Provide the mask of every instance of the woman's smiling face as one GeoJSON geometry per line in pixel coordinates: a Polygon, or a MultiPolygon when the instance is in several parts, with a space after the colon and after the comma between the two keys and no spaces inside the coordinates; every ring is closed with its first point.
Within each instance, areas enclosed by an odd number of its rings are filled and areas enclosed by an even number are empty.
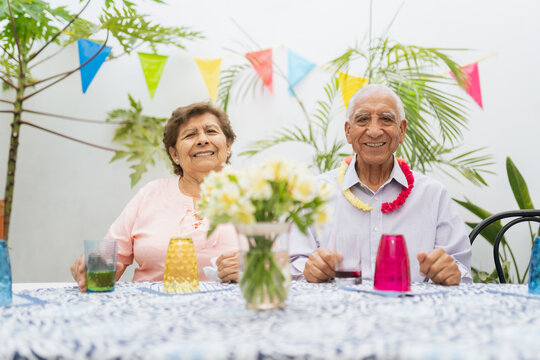
{"type": "Polygon", "coordinates": [[[205,113],[190,118],[185,124],[181,126],[178,132],[178,137],[174,147],[169,147],[169,151],[174,161],[182,167],[183,172],[183,176],[199,177],[204,175],[213,170],[220,170],[222,166],[227,160],[231,144],[227,139],[220,125],[219,119],[214,115],[210,113],[205,113]]]}

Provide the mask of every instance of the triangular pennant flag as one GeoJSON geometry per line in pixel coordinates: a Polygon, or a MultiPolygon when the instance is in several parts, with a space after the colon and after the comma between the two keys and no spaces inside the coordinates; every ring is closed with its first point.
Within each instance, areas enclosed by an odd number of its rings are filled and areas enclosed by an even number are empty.
{"type": "Polygon", "coordinates": [[[297,54],[289,49],[288,52],[288,78],[290,85],[289,91],[292,95],[292,88],[310,72],[314,68],[315,64],[297,54]]]}
{"type": "Polygon", "coordinates": [[[212,59],[194,58],[208,90],[211,100],[215,101],[217,93],[219,82],[221,62],[221,58],[212,59]]]}
{"type": "MultiPolygon", "coordinates": [[[[97,56],[80,69],[82,88],[84,94],[101,66],[111,52],[111,47],[105,46],[99,53],[97,56]]],[[[86,39],[78,39],[79,64],[82,65],[91,58],[99,51],[102,46],[103,45],[86,39]]]]}
{"type": "MultiPolygon", "coordinates": [[[[465,90],[474,100],[479,106],[483,109],[482,99],[480,85],[478,66],[478,63],[474,63],[469,65],[468,65],[461,68],[465,76],[466,85],[465,90]]],[[[455,78],[455,75],[451,72],[451,76],[455,78]]]]}
{"type": "Polygon", "coordinates": [[[273,93],[273,88],[272,55],[272,49],[267,49],[254,52],[246,53],[246,57],[251,63],[253,67],[258,74],[261,79],[266,87],[273,93]]]}
{"type": "Polygon", "coordinates": [[[359,89],[363,87],[368,83],[368,79],[354,76],[345,73],[339,72],[339,84],[341,89],[343,101],[346,109],[349,102],[352,97],[359,89]]]}
{"type": "Polygon", "coordinates": [[[141,65],[151,99],[153,99],[156,90],[160,80],[166,62],[168,57],[163,55],[144,53],[140,52],[138,53],[141,65]]]}

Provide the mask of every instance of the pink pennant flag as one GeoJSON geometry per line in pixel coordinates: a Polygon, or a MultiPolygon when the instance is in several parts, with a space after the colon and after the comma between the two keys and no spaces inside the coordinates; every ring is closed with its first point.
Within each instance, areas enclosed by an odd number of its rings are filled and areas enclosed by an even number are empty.
{"type": "Polygon", "coordinates": [[[251,63],[255,71],[256,71],[266,87],[273,93],[273,88],[272,55],[272,49],[263,50],[247,53],[246,52],[246,57],[251,63]]]}
{"type": "MultiPolygon", "coordinates": [[[[468,65],[461,68],[465,76],[466,85],[465,90],[474,100],[479,106],[483,109],[482,99],[480,85],[479,76],[478,63],[474,63],[469,65],[468,65]]],[[[455,79],[455,76],[452,72],[451,74],[455,79]]]]}

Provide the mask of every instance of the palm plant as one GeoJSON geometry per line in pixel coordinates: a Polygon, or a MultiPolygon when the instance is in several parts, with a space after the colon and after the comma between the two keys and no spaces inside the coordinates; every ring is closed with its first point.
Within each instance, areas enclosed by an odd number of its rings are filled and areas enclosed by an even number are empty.
{"type": "MultiPolygon", "coordinates": [[[[343,149],[346,144],[343,136],[329,140],[329,130],[339,107],[337,99],[339,94],[339,72],[348,73],[353,64],[361,63],[365,69],[363,74],[354,74],[365,79],[370,83],[382,83],[393,89],[403,101],[408,122],[406,139],[396,154],[407,159],[412,167],[422,172],[437,168],[456,179],[456,173],[477,185],[486,185],[483,174],[492,172],[486,168],[492,164],[491,156],[481,154],[482,148],[458,153],[463,132],[467,127],[466,108],[462,98],[445,89],[453,90],[456,86],[466,86],[466,81],[459,65],[446,52],[450,49],[429,48],[404,45],[382,37],[365,51],[358,47],[349,48],[341,55],[330,62],[329,67],[334,69],[324,88],[325,99],[317,101],[314,112],[309,114],[296,93],[293,94],[304,115],[305,122],[304,126],[294,125],[280,128],[267,138],[250,143],[242,155],[252,156],[276,145],[287,142],[296,142],[309,145],[313,150],[313,164],[321,172],[335,168],[344,154],[343,149]],[[443,67],[455,74],[457,83],[449,77],[440,74],[443,67]]],[[[248,63],[245,59],[246,63],[223,70],[217,99],[226,110],[232,98],[231,93],[236,89],[238,95],[245,96],[255,85],[258,80],[248,63]]],[[[277,64],[273,64],[276,75],[288,80],[277,64]]]]}

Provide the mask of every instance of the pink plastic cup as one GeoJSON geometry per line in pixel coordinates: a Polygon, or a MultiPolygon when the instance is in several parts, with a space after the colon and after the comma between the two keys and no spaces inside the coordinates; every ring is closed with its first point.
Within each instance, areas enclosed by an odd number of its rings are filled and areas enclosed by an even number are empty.
{"type": "Polygon", "coordinates": [[[378,249],[374,278],[374,287],[376,290],[405,292],[410,291],[411,282],[409,260],[406,244],[403,235],[394,235],[382,234],[378,249]]]}

